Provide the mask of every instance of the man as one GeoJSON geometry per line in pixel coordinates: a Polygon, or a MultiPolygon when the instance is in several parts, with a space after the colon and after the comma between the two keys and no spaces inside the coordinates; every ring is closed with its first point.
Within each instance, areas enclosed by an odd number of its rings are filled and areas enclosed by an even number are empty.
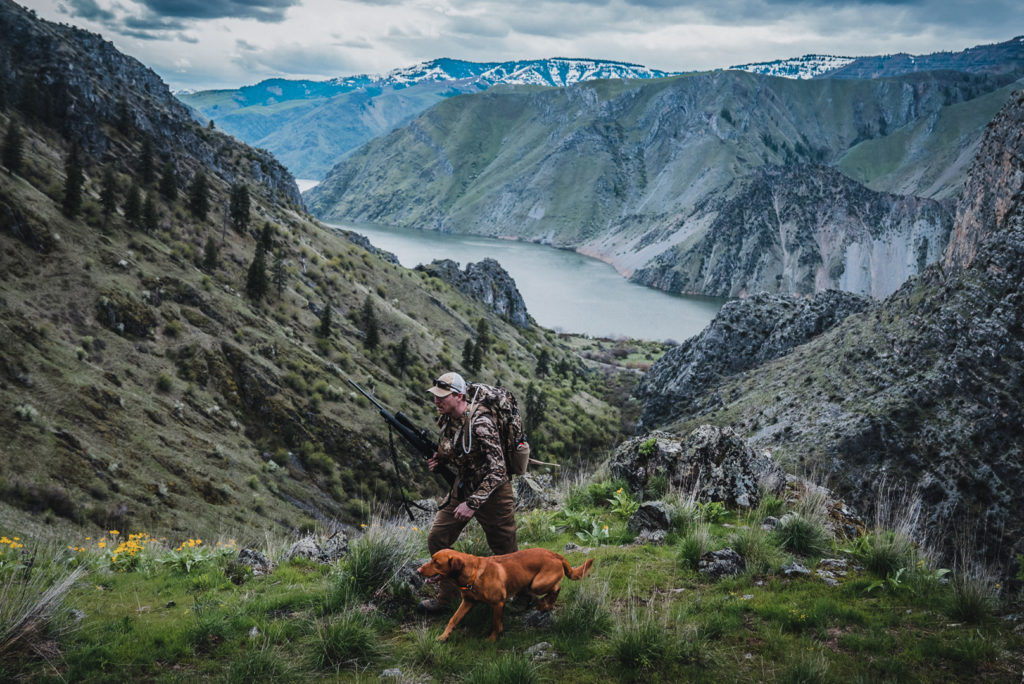
{"type": "MultiPolygon", "coordinates": [[[[442,462],[454,466],[457,473],[456,481],[437,513],[427,539],[428,548],[431,555],[442,549],[451,547],[470,520],[475,518],[484,530],[489,547],[495,555],[511,553],[517,550],[513,489],[509,480],[496,422],[490,411],[480,408],[469,415],[470,408],[466,395],[466,382],[459,373],[449,372],[439,377],[428,390],[439,413],[438,426],[442,429],[437,451],[427,462],[432,471],[442,462]]],[[[420,604],[421,611],[434,612],[444,610],[458,592],[454,582],[442,578],[438,599],[424,599],[420,604]]]]}

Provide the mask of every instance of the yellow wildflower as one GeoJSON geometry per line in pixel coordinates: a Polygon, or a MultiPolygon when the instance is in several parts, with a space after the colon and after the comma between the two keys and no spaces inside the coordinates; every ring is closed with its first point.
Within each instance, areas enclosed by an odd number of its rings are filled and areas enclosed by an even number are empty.
{"type": "Polygon", "coordinates": [[[108,532],[112,535],[116,535],[115,536],[120,534],[118,530],[111,530],[108,532]]]}
{"type": "Polygon", "coordinates": [[[106,542],[104,541],[102,541],[98,543],[98,547],[101,548],[101,549],[106,547],[106,542]]]}

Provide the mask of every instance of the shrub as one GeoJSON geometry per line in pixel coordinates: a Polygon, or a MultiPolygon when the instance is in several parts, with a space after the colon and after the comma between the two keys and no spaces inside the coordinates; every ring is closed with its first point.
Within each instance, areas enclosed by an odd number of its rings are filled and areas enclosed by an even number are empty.
{"type": "Polygon", "coordinates": [[[815,557],[825,554],[831,547],[831,538],[820,519],[800,513],[793,513],[783,517],[776,529],[776,533],[784,549],[799,555],[815,557]]]}
{"type": "Polygon", "coordinates": [[[573,638],[589,637],[594,634],[603,634],[608,632],[612,625],[608,585],[593,581],[588,581],[574,587],[573,592],[563,604],[555,616],[554,627],[557,633],[564,637],[573,638]]]}
{"type": "Polygon", "coordinates": [[[993,614],[998,605],[996,584],[992,577],[977,563],[969,563],[962,569],[953,574],[952,591],[949,597],[946,612],[951,618],[973,624],[979,624],[988,620],[993,614]]]}
{"type": "Polygon", "coordinates": [[[908,568],[914,566],[915,551],[914,544],[910,538],[900,533],[885,530],[873,532],[857,539],[852,546],[844,550],[873,574],[883,579],[894,574],[902,568],[908,568]]]}
{"type": "Polygon", "coordinates": [[[280,681],[287,678],[288,672],[285,660],[272,652],[268,643],[264,642],[263,644],[250,646],[232,661],[229,669],[228,678],[229,683],[247,683],[257,681],[280,681]]]}
{"type": "Polygon", "coordinates": [[[383,653],[381,636],[367,624],[367,618],[356,610],[344,614],[333,623],[317,622],[312,656],[315,667],[320,668],[356,667],[368,665],[383,653]]]}
{"type": "Polygon", "coordinates": [[[173,388],[173,382],[171,377],[166,373],[160,373],[157,378],[156,383],[156,388],[160,391],[165,393],[170,392],[173,388]]]}
{"type": "Polygon", "coordinates": [[[630,672],[649,672],[657,670],[674,659],[674,635],[662,625],[658,624],[649,613],[641,617],[633,616],[618,628],[612,636],[609,645],[612,656],[621,667],[630,672]]]}
{"type": "Polygon", "coordinates": [[[710,530],[710,526],[705,522],[699,522],[682,538],[679,544],[677,557],[682,565],[696,571],[700,558],[707,552],[713,550],[714,540],[710,530]]]}
{"type": "Polygon", "coordinates": [[[39,415],[38,410],[33,406],[29,404],[22,404],[15,407],[14,410],[15,415],[21,420],[28,422],[35,422],[39,415]]]}
{"type": "Polygon", "coordinates": [[[756,524],[752,524],[734,531],[729,537],[728,545],[743,557],[748,571],[752,574],[764,574],[781,561],[781,555],[776,547],[772,544],[769,533],[756,524]]]}
{"type": "Polygon", "coordinates": [[[366,598],[385,592],[400,569],[415,560],[419,553],[420,541],[413,530],[375,521],[366,528],[364,534],[352,542],[336,585],[334,603],[343,605],[353,598],[366,598]]]}
{"type": "Polygon", "coordinates": [[[57,560],[55,550],[36,551],[30,563],[20,564],[19,559],[21,540],[0,537],[0,602],[0,662],[16,654],[29,654],[35,646],[52,635],[64,621],[59,619],[65,608],[64,601],[71,588],[87,572],[82,564],[71,570],[57,560]]]}
{"type": "Polygon", "coordinates": [[[540,509],[535,509],[520,516],[518,524],[518,535],[520,542],[539,545],[554,539],[557,535],[554,525],[554,512],[540,509]]]}
{"type": "Polygon", "coordinates": [[[541,682],[541,678],[537,667],[524,656],[513,653],[507,653],[495,659],[487,660],[468,674],[464,680],[468,684],[507,684],[513,682],[517,684],[532,684],[541,682]]]}

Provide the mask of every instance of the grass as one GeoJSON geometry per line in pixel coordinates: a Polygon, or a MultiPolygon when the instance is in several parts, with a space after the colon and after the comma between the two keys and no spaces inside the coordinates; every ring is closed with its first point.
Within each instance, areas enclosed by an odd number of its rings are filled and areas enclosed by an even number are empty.
{"type": "MultiPolygon", "coordinates": [[[[565,581],[549,627],[527,626],[530,611],[515,600],[505,610],[505,636],[495,644],[484,641],[492,620],[490,608],[477,605],[445,644],[435,642],[449,615],[426,618],[413,610],[418,597],[404,573],[426,554],[424,531],[377,518],[350,540],[349,554],[331,566],[304,560],[280,561],[288,542],[272,538],[258,548],[279,563],[273,573],[234,583],[226,577],[234,551],[213,551],[187,571],[176,558],[189,544],[164,540],[141,545],[132,564],[113,561],[113,548],[76,545],[53,553],[45,566],[61,572],[47,575],[64,609],[83,613],[75,631],[64,630],[57,610],[52,630],[32,634],[32,646],[1,654],[0,675],[6,680],[62,678],[71,681],[198,679],[284,681],[321,678],[358,682],[397,668],[406,680],[447,682],[734,681],[935,681],[964,680],[1017,681],[1024,641],[1009,622],[988,619],[1004,608],[992,602],[994,586],[978,567],[946,577],[925,563],[906,569],[898,583],[887,582],[868,570],[850,570],[834,588],[814,576],[788,579],[777,573],[779,560],[790,557],[813,568],[816,558],[783,549],[780,537],[752,524],[737,528],[737,515],[730,510],[718,524],[699,520],[675,545],[638,546],[607,539],[583,554],[564,552],[565,545],[578,539],[569,530],[553,531],[545,515],[534,512],[548,548],[562,551],[575,566],[587,557],[596,558],[592,575],[582,581],[565,581]],[[690,547],[715,547],[725,544],[765,559],[737,577],[715,580],[695,572],[690,547]],[[533,661],[527,650],[545,640],[556,657],[533,661]]],[[[3,577],[8,586],[31,549],[6,547],[3,577]]],[[[595,518],[610,515],[610,508],[581,506],[579,511],[595,518]]]]}

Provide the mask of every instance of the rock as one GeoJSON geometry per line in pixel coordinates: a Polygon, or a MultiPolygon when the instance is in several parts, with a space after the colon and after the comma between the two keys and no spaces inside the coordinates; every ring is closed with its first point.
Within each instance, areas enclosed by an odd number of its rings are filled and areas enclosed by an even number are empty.
{"type": "Polygon", "coordinates": [[[839,586],[840,583],[833,572],[821,569],[816,569],[815,574],[824,581],[827,585],[835,587],[835,586],[839,586]]]}
{"type": "Polygon", "coordinates": [[[663,532],[669,529],[671,524],[669,508],[663,502],[659,501],[642,503],[637,510],[630,517],[627,523],[628,530],[637,534],[649,533],[659,531],[663,532]]]}
{"type": "Polygon", "coordinates": [[[536,629],[550,629],[553,625],[553,618],[550,611],[530,610],[523,618],[523,623],[525,627],[536,629]]]}
{"type": "Polygon", "coordinates": [[[843,559],[826,558],[819,561],[818,568],[834,572],[838,575],[843,576],[845,575],[849,568],[849,562],[843,559]]]}
{"type": "Polygon", "coordinates": [[[343,531],[339,530],[321,544],[321,551],[320,560],[326,563],[330,563],[334,562],[348,553],[348,539],[343,531]]]}
{"type": "Polygon", "coordinates": [[[553,477],[549,474],[532,475],[528,473],[513,478],[513,486],[515,490],[516,509],[522,511],[550,508],[556,506],[556,501],[552,493],[553,489],[553,477]]]}
{"type": "Polygon", "coordinates": [[[635,543],[639,545],[644,545],[659,546],[664,544],[667,536],[666,530],[642,530],[636,538],[635,543]]]}
{"type": "Polygon", "coordinates": [[[745,561],[736,551],[730,548],[705,553],[698,562],[698,572],[718,579],[740,575],[745,569],[745,561]]]}
{"type": "Polygon", "coordinates": [[[611,475],[624,479],[635,496],[642,497],[650,478],[657,474],[666,476],[670,485],[684,491],[694,491],[699,501],[720,501],[731,507],[757,507],[761,491],[779,492],[785,482],[782,470],[770,457],[756,455],[732,430],[706,425],[695,429],[685,440],[667,433],[658,432],[629,440],[618,447],[610,463],[611,475]]]}
{"type": "Polygon", "coordinates": [[[768,516],[761,522],[761,528],[770,531],[776,529],[780,523],[779,519],[773,516],[768,516]]]}
{"type": "Polygon", "coordinates": [[[242,584],[250,577],[266,575],[272,573],[275,566],[263,553],[249,548],[241,548],[236,559],[230,562],[225,570],[226,576],[235,584],[242,584]]]}
{"type": "Polygon", "coordinates": [[[137,301],[126,293],[108,291],[97,299],[95,308],[97,321],[102,325],[123,336],[138,338],[150,338],[154,336],[154,330],[158,322],[153,309],[146,304],[137,301]]]}
{"type": "Polygon", "coordinates": [[[526,649],[525,654],[530,661],[537,662],[548,662],[558,658],[558,654],[549,642],[540,642],[526,649]]]}
{"type": "Polygon", "coordinates": [[[319,561],[322,555],[322,551],[316,539],[312,536],[307,536],[295,542],[282,556],[281,561],[286,562],[298,558],[319,561]]]}
{"type": "Polygon", "coordinates": [[[380,679],[396,679],[400,680],[404,677],[401,669],[397,668],[388,668],[383,671],[380,676],[380,679]]]}
{"type": "Polygon", "coordinates": [[[809,576],[811,573],[809,569],[794,561],[787,565],[781,568],[781,572],[785,577],[804,576],[809,576]]]}
{"type": "Polygon", "coordinates": [[[430,264],[417,266],[416,269],[438,277],[447,282],[463,293],[486,304],[497,313],[518,327],[525,328],[530,327],[530,319],[524,302],[513,279],[498,262],[490,258],[486,258],[480,262],[467,264],[465,271],[460,271],[458,263],[448,259],[436,260],[430,264]]]}

